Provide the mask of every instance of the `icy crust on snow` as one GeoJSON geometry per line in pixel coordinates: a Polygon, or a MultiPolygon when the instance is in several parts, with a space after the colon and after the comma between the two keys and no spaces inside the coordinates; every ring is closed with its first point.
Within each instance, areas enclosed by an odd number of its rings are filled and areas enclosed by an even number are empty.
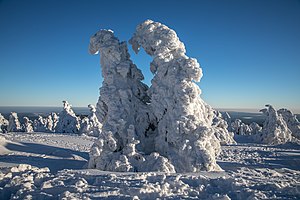
{"type": "Polygon", "coordinates": [[[67,101],[63,101],[63,109],[59,114],[59,121],[57,122],[56,131],[56,132],[63,133],[78,133],[80,126],[79,120],[77,116],[75,114],[71,106],[67,101]]]}
{"type": "Polygon", "coordinates": [[[4,118],[4,117],[0,112],[0,133],[4,133],[8,131],[7,130],[9,122],[8,120],[4,118]]]}
{"type": "Polygon", "coordinates": [[[154,75],[151,86],[148,92],[151,99],[151,107],[157,123],[158,135],[155,139],[155,150],[163,156],[168,158],[175,168],[176,172],[193,172],[201,170],[221,170],[216,162],[215,157],[220,151],[220,144],[215,135],[216,130],[211,124],[214,116],[213,109],[202,100],[199,96],[201,92],[195,82],[199,82],[202,75],[202,71],[199,64],[196,59],[187,57],[184,45],[179,39],[175,31],[160,23],[148,20],[137,26],[136,31],[129,42],[136,53],[139,51],[140,47],[144,48],[146,53],[153,57],[150,67],[151,71],[154,75]]]}
{"type": "Polygon", "coordinates": [[[8,129],[7,127],[8,132],[19,132],[23,129],[21,129],[21,125],[19,121],[18,116],[16,112],[11,112],[10,117],[9,115],[9,120],[8,129]]]}
{"type": "Polygon", "coordinates": [[[154,134],[151,124],[153,120],[152,114],[148,110],[147,103],[149,103],[149,98],[146,92],[148,87],[140,81],[144,78],[141,72],[131,60],[127,47],[126,42],[121,42],[116,38],[111,30],[101,30],[91,37],[90,42],[89,50],[91,54],[95,54],[100,53],[100,63],[102,68],[103,82],[100,92],[100,96],[96,108],[96,114],[102,126],[102,131],[97,142],[93,146],[90,153],[89,168],[94,168],[111,171],[156,171],[175,172],[174,167],[169,163],[167,159],[156,153],[149,155],[143,155],[152,151],[154,146],[153,140],[154,134]]]}
{"type": "Polygon", "coordinates": [[[261,110],[261,111],[266,117],[265,121],[263,125],[262,132],[261,134],[255,135],[257,141],[269,144],[282,144],[288,142],[292,140],[292,133],[282,115],[278,113],[277,112],[271,105],[266,105],[266,108],[261,110]]]}

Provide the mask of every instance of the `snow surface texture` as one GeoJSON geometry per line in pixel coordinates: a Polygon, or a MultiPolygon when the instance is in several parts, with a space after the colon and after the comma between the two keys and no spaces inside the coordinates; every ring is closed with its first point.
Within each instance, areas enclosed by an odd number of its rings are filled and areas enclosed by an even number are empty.
{"type": "Polygon", "coordinates": [[[216,163],[215,156],[219,154],[220,150],[220,143],[215,136],[216,129],[212,126],[212,120],[214,116],[213,109],[202,100],[199,96],[201,92],[195,82],[199,82],[202,75],[202,71],[199,64],[196,59],[187,57],[184,45],[179,39],[175,31],[160,23],[148,20],[137,26],[136,31],[129,42],[136,54],[142,46],[146,53],[153,57],[153,61],[150,64],[150,69],[154,76],[152,80],[152,84],[148,92],[151,99],[151,105],[152,111],[156,119],[158,134],[155,140],[155,150],[168,159],[174,165],[176,172],[193,172],[201,170],[206,170],[210,171],[217,170],[221,169],[216,163]]]}
{"type": "Polygon", "coordinates": [[[11,112],[10,116],[9,117],[8,132],[20,132],[21,130],[21,126],[19,121],[18,116],[16,112],[11,112]]]}
{"type": "Polygon", "coordinates": [[[0,199],[157,199],[226,199],[244,200],[249,199],[300,199],[300,169],[299,165],[300,157],[300,145],[295,143],[273,146],[262,144],[248,143],[244,140],[250,136],[237,136],[238,145],[228,145],[222,146],[222,153],[217,157],[219,165],[227,171],[219,172],[177,173],[173,174],[156,172],[144,173],[130,173],[108,172],[91,169],[81,169],[87,161],[87,154],[95,138],[76,134],[72,135],[39,133],[32,134],[16,133],[9,133],[4,135],[8,143],[4,145],[10,152],[0,156],[0,199]]]}
{"type": "Polygon", "coordinates": [[[257,135],[255,135],[257,140],[264,143],[271,144],[282,144],[291,141],[292,137],[292,133],[282,115],[275,110],[271,105],[266,105],[266,108],[261,110],[266,116],[266,119],[263,125],[262,133],[257,135]]]}
{"type": "Polygon", "coordinates": [[[0,133],[4,133],[7,132],[7,129],[9,122],[8,120],[4,118],[4,117],[0,112],[0,133]]]}
{"type": "Polygon", "coordinates": [[[56,127],[56,132],[63,133],[78,133],[80,126],[79,120],[72,109],[70,104],[66,101],[63,101],[63,110],[60,112],[59,116],[59,120],[56,127]]]}
{"type": "Polygon", "coordinates": [[[81,124],[79,132],[82,134],[93,136],[95,136],[99,137],[101,132],[102,125],[98,120],[97,116],[96,115],[96,107],[90,104],[88,106],[90,110],[90,112],[89,116],[84,118],[81,122],[81,124]]]}

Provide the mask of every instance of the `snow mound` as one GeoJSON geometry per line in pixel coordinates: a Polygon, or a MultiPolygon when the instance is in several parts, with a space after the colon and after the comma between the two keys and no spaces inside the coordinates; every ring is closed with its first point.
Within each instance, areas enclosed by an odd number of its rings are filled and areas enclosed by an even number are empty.
{"type": "Polygon", "coordinates": [[[263,125],[262,133],[257,135],[255,135],[256,140],[268,144],[282,144],[291,141],[292,137],[292,133],[282,115],[275,110],[271,105],[266,105],[266,108],[261,110],[266,117],[265,121],[263,125]]]}
{"type": "Polygon", "coordinates": [[[156,119],[158,134],[155,140],[155,150],[163,156],[168,158],[175,168],[176,172],[193,172],[201,170],[206,170],[211,171],[220,169],[216,162],[215,157],[220,151],[220,144],[218,140],[215,136],[215,130],[211,125],[214,114],[213,109],[200,98],[201,91],[195,82],[199,82],[202,76],[202,71],[199,64],[196,59],[187,57],[184,44],[179,39],[175,31],[160,23],[147,20],[136,27],[135,33],[129,42],[136,54],[142,46],[146,53],[153,57],[153,61],[150,64],[150,69],[154,76],[152,80],[152,84],[148,92],[151,99],[151,109],[156,119]]]}
{"type": "Polygon", "coordinates": [[[23,129],[21,129],[21,125],[19,121],[18,116],[16,112],[11,112],[10,116],[9,117],[8,132],[19,132],[23,129]]]}
{"type": "Polygon", "coordinates": [[[59,117],[59,121],[57,122],[56,131],[56,132],[63,133],[78,133],[80,126],[79,120],[77,116],[75,114],[71,106],[67,101],[63,101],[63,110],[60,112],[59,117]]]}

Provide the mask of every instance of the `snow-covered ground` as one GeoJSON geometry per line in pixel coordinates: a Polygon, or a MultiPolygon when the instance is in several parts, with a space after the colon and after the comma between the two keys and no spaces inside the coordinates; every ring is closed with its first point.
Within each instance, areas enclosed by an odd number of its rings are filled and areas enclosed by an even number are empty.
{"type": "Polygon", "coordinates": [[[180,173],[163,173],[159,172],[141,173],[130,173],[106,172],[93,169],[86,169],[90,148],[96,138],[91,137],[74,135],[38,133],[29,134],[23,133],[9,133],[3,135],[7,140],[1,150],[0,163],[0,199],[99,199],[103,198],[116,199],[153,199],[157,198],[174,199],[300,199],[300,145],[292,143],[274,146],[253,143],[244,136],[235,137],[237,144],[222,146],[222,152],[217,161],[224,171],[220,172],[180,173]]]}

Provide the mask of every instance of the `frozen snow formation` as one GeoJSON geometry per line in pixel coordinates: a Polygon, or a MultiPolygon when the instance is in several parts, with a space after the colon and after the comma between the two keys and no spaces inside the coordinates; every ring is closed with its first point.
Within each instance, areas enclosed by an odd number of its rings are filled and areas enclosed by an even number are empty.
{"type": "Polygon", "coordinates": [[[53,112],[49,114],[47,118],[47,129],[51,132],[55,132],[55,130],[57,126],[59,119],[58,115],[54,112],[53,112]]]}
{"type": "Polygon", "coordinates": [[[84,134],[92,136],[99,136],[101,132],[102,125],[98,120],[97,116],[96,115],[96,109],[94,105],[89,104],[88,106],[90,110],[90,112],[89,116],[84,118],[81,122],[80,131],[78,131],[82,134],[84,134]]]}
{"type": "Polygon", "coordinates": [[[286,123],[288,127],[291,131],[293,136],[298,139],[300,139],[300,123],[296,117],[290,110],[282,108],[277,111],[277,113],[281,115],[286,123]]]}
{"type": "Polygon", "coordinates": [[[7,132],[7,128],[9,123],[7,119],[5,119],[3,115],[0,113],[0,133],[4,133],[7,132]]]}
{"type": "Polygon", "coordinates": [[[45,119],[41,116],[39,114],[38,119],[35,119],[33,123],[34,131],[35,132],[47,132],[46,129],[47,131],[46,124],[46,119],[45,119]]]}
{"type": "Polygon", "coordinates": [[[213,171],[221,170],[217,164],[215,158],[220,152],[220,142],[214,135],[218,135],[222,143],[234,143],[233,137],[226,129],[226,122],[220,120],[213,125],[214,110],[200,98],[201,91],[195,82],[199,82],[202,75],[202,71],[197,60],[186,56],[184,44],[180,41],[175,32],[162,24],[148,20],[138,26],[134,35],[129,41],[136,54],[142,46],[148,54],[154,58],[149,67],[154,75],[150,89],[141,82],[143,76],[141,72],[132,62],[125,42],[121,42],[116,38],[111,30],[101,30],[91,37],[89,49],[91,54],[100,53],[100,62],[102,69],[103,83],[100,89],[100,96],[96,108],[96,114],[103,127],[98,141],[94,144],[90,153],[89,167],[103,170],[120,171],[154,171],[177,172],[194,172],[202,170],[213,171]]]}
{"type": "Polygon", "coordinates": [[[27,117],[22,118],[24,119],[23,130],[23,131],[28,133],[32,133],[34,130],[32,124],[34,123],[27,117]]]}
{"type": "Polygon", "coordinates": [[[95,54],[100,53],[100,62],[102,69],[103,83],[100,89],[100,95],[96,109],[96,114],[100,122],[103,126],[99,139],[93,146],[90,154],[89,167],[103,170],[118,171],[158,171],[175,172],[173,167],[168,161],[168,159],[161,156],[157,153],[152,153],[154,150],[154,135],[155,124],[151,124],[154,118],[148,108],[149,98],[146,92],[148,87],[140,81],[144,78],[141,72],[131,60],[127,47],[126,42],[121,42],[116,38],[111,30],[100,30],[91,38],[90,43],[89,50],[91,54],[95,54]],[[139,148],[135,146],[139,143],[139,148]]]}
{"type": "MultiPolygon", "coordinates": [[[[216,131],[215,130],[215,135],[222,145],[223,144],[236,144],[236,143],[233,137],[234,137],[234,133],[228,131],[228,125],[226,121],[224,119],[220,111],[214,111],[215,115],[212,126],[214,127],[216,131]]],[[[225,116],[227,116],[226,114],[225,116]]]]}
{"type": "Polygon", "coordinates": [[[9,117],[8,132],[20,132],[22,130],[21,127],[18,117],[16,112],[11,112],[10,116],[9,117]]]}
{"type": "Polygon", "coordinates": [[[266,105],[266,108],[261,110],[266,117],[265,121],[263,125],[262,133],[257,135],[256,136],[256,140],[257,140],[264,143],[271,144],[282,144],[291,141],[292,137],[292,133],[289,128],[282,115],[278,113],[277,112],[271,105],[266,105]]]}
{"type": "Polygon", "coordinates": [[[236,134],[241,135],[252,135],[252,133],[251,129],[247,124],[243,123],[240,119],[237,119],[231,123],[231,127],[230,130],[236,134]]]}
{"type": "Polygon", "coordinates": [[[213,109],[200,98],[201,91],[195,82],[199,82],[202,76],[202,71],[199,64],[196,59],[185,56],[186,51],[184,45],[179,39],[175,31],[160,23],[148,20],[137,26],[136,31],[129,42],[134,50],[137,54],[141,46],[146,53],[152,56],[153,60],[150,64],[150,69],[154,76],[152,80],[152,84],[148,92],[151,99],[151,107],[157,123],[158,134],[155,140],[155,150],[163,156],[168,158],[175,168],[177,172],[206,170],[211,171],[220,169],[216,162],[215,157],[220,151],[220,144],[218,140],[215,136],[215,129],[212,125],[212,120],[214,116],[213,109]]]}
{"type": "Polygon", "coordinates": [[[59,116],[59,120],[56,127],[56,131],[54,132],[65,133],[78,133],[80,126],[79,120],[77,116],[75,114],[70,104],[66,101],[62,101],[63,103],[63,109],[60,113],[59,116]]]}

